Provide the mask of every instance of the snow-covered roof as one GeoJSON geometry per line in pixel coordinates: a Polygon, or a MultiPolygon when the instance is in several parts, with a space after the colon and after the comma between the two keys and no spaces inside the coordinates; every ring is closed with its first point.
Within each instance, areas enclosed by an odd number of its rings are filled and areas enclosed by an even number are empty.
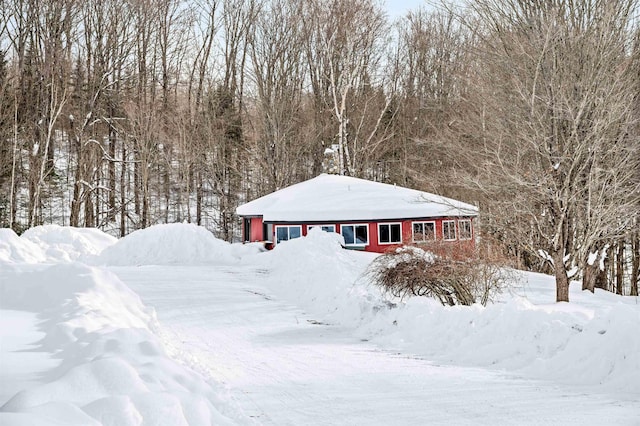
{"type": "Polygon", "coordinates": [[[290,186],[247,203],[238,207],[236,211],[239,216],[262,216],[265,222],[305,222],[378,220],[389,219],[471,216],[478,216],[478,210],[475,206],[441,196],[408,188],[345,176],[322,174],[315,178],[290,186]]]}

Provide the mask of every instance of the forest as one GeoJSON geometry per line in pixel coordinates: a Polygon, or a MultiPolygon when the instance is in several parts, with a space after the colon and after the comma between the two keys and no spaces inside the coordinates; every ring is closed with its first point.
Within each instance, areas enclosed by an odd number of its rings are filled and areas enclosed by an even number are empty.
{"type": "Polygon", "coordinates": [[[241,227],[234,209],[242,203],[322,173],[325,149],[338,147],[337,173],[419,189],[472,203],[480,208],[479,234],[486,245],[511,257],[519,268],[555,274],[558,301],[568,301],[569,281],[578,278],[587,291],[602,288],[624,295],[637,295],[640,269],[640,0],[480,0],[426,5],[392,20],[379,0],[0,0],[0,226],[20,232],[43,223],[98,228],[120,237],[157,223],[189,222],[208,227],[219,239],[238,241],[241,227]]]}

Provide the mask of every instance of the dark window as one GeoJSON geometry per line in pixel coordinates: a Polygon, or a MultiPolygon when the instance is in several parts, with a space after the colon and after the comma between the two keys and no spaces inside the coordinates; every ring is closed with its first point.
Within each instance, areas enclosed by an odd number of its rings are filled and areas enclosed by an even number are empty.
{"type": "Polygon", "coordinates": [[[346,245],[368,245],[368,225],[341,225],[341,234],[344,238],[346,245]]]}
{"type": "Polygon", "coordinates": [[[280,243],[282,241],[286,241],[290,239],[301,238],[301,225],[294,225],[292,226],[276,226],[276,243],[280,243]]]}
{"type": "Polygon", "coordinates": [[[402,242],[401,233],[401,224],[378,224],[379,244],[396,244],[402,242]]]}

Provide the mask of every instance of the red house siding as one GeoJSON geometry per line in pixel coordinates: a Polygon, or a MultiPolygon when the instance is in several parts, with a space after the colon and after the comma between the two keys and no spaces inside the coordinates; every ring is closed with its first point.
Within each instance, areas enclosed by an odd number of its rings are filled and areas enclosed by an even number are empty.
{"type": "Polygon", "coordinates": [[[276,226],[301,226],[302,235],[307,236],[308,226],[329,225],[334,225],[337,233],[341,233],[341,225],[347,225],[364,224],[368,225],[368,244],[364,246],[349,246],[349,248],[381,253],[397,247],[403,244],[413,244],[413,222],[433,222],[435,225],[435,233],[436,241],[443,241],[443,221],[454,221],[455,227],[456,239],[451,241],[451,243],[457,243],[468,244],[473,247],[475,243],[474,217],[469,217],[459,218],[455,217],[435,218],[421,218],[396,220],[370,221],[331,222],[315,223],[282,223],[274,224],[272,228],[272,234],[268,236],[263,236],[263,225],[262,218],[258,217],[252,217],[250,224],[250,241],[275,241],[276,226]],[[379,242],[379,231],[378,224],[393,224],[401,223],[402,244],[387,244],[379,242]],[[469,220],[471,223],[471,239],[463,240],[460,239],[460,220],[469,220]]]}

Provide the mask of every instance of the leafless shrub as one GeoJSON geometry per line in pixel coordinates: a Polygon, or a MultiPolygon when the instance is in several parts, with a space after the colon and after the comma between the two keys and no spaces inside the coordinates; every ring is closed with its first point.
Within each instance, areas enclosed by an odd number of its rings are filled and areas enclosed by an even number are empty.
{"type": "Polygon", "coordinates": [[[402,299],[413,296],[424,296],[434,298],[444,305],[471,305],[478,302],[485,306],[515,278],[515,273],[507,267],[509,263],[497,256],[478,256],[477,252],[469,257],[466,249],[441,246],[430,246],[435,250],[429,251],[413,246],[407,246],[388,252],[378,257],[371,265],[367,273],[368,278],[375,284],[391,295],[402,299]]]}

